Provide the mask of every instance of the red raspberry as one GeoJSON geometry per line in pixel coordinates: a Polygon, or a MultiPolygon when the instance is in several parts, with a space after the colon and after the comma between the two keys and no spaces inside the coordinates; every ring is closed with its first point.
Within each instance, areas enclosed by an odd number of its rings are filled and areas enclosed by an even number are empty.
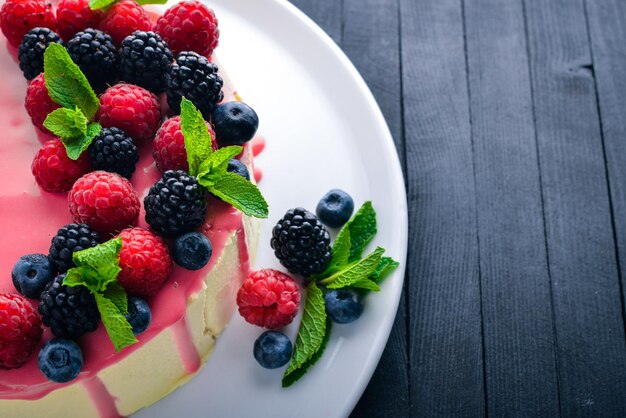
{"type": "Polygon", "coordinates": [[[31,29],[38,27],[46,27],[51,29],[55,29],[56,22],[51,3],[43,0],[7,0],[0,10],[0,28],[12,46],[17,47],[19,46],[24,35],[31,29]]]}
{"type": "Polygon", "coordinates": [[[176,54],[183,51],[193,51],[205,56],[209,57],[217,46],[219,37],[218,21],[213,11],[203,4],[198,1],[192,0],[187,0],[176,4],[167,10],[157,21],[155,27],[155,31],[165,40],[172,51],[176,54]]]}
{"type": "Polygon", "coordinates": [[[89,6],[89,0],[59,0],[57,7],[57,33],[67,42],[78,32],[88,28],[97,28],[104,13],[99,10],[92,10],[89,6]]]}
{"type": "Polygon", "coordinates": [[[161,288],[169,276],[172,268],[172,261],[167,247],[163,240],[147,230],[140,228],[128,228],[121,231],[119,235],[122,239],[122,249],[120,253],[120,263],[121,271],[118,277],[118,281],[129,294],[145,297],[152,295],[161,288]]]}
{"type": "Polygon", "coordinates": [[[131,183],[119,174],[102,171],[94,171],[83,176],[75,182],[68,196],[69,208],[74,222],[79,224],[84,223],[104,236],[115,233],[127,227],[136,225],[140,209],[140,204],[138,196],[131,183]]]}
{"type": "Polygon", "coordinates": [[[43,332],[40,315],[27,299],[17,294],[6,294],[0,294],[0,369],[11,369],[20,367],[28,360],[40,341],[43,332]]]}
{"type": "MultiPolygon", "coordinates": [[[[184,144],[184,139],[180,125],[180,116],[175,116],[165,121],[159,129],[153,142],[153,156],[155,160],[157,168],[162,172],[169,170],[181,170],[188,171],[188,165],[187,156],[184,144]]],[[[212,149],[217,151],[217,142],[215,138],[215,134],[210,124],[206,123],[212,138],[212,149]]]]}
{"type": "Polygon", "coordinates": [[[133,0],[122,0],[109,7],[101,21],[100,29],[107,33],[112,37],[115,44],[119,46],[125,38],[137,30],[146,31],[150,31],[152,27],[152,23],[146,11],[137,3],[133,0]]]}
{"type": "Polygon", "coordinates": [[[239,290],[237,296],[237,302],[241,316],[248,322],[255,325],[271,329],[278,328],[288,325],[296,315],[300,304],[300,290],[296,282],[286,274],[272,269],[265,269],[251,273],[239,290]]]}
{"type": "Polygon", "coordinates": [[[49,133],[49,132],[43,125],[47,115],[56,109],[62,107],[56,103],[53,102],[48,93],[45,83],[44,74],[41,73],[31,81],[27,89],[25,103],[25,107],[27,112],[31,118],[34,125],[43,131],[49,133]]]}
{"type": "Polygon", "coordinates": [[[156,96],[144,88],[130,84],[121,83],[107,89],[100,97],[100,106],[97,117],[104,128],[117,127],[128,133],[137,143],[154,138],[161,121],[161,106],[156,96]]]}
{"type": "Polygon", "coordinates": [[[90,166],[87,153],[85,153],[76,160],[72,160],[68,157],[64,146],[60,139],[53,139],[44,143],[42,147],[37,153],[33,161],[31,168],[33,174],[39,186],[46,191],[59,193],[69,191],[75,181],[90,170],[90,166]]]}

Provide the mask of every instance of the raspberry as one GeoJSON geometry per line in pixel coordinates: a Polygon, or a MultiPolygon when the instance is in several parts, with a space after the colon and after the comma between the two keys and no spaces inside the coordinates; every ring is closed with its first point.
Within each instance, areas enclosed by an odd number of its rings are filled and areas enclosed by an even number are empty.
{"type": "Polygon", "coordinates": [[[122,248],[120,254],[120,263],[121,271],[118,277],[118,281],[129,294],[146,297],[152,295],[161,288],[169,276],[172,266],[172,261],[167,247],[161,238],[155,236],[152,232],[139,228],[129,228],[123,230],[119,235],[122,239],[122,248]]]}
{"type": "Polygon", "coordinates": [[[135,166],[139,159],[138,151],[132,139],[122,130],[118,128],[103,128],[93,141],[89,148],[89,152],[93,168],[97,170],[102,170],[117,173],[127,178],[131,177],[135,170],[135,166]]]}
{"type": "Polygon", "coordinates": [[[134,139],[136,143],[153,138],[161,122],[161,106],[156,96],[144,88],[130,84],[120,83],[106,90],[100,97],[100,106],[97,117],[104,128],[116,127],[122,129],[134,139]]]}
{"type": "Polygon", "coordinates": [[[139,30],[144,31],[148,31],[152,29],[152,24],[148,15],[144,9],[137,3],[133,0],[122,0],[109,7],[101,21],[100,28],[105,32],[111,35],[116,45],[120,45],[124,39],[135,31],[139,30]]]}
{"type": "Polygon", "coordinates": [[[20,367],[27,361],[38,344],[41,338],[43,330],[41,324],[41,319],[35,308],[22,295],[4,293],[0,295],[0,369],[11,369],[20,367]]]}
{"type": "Polygon", "coordinates": [[[55,28],[56,22],[51,3],[43,0],[7,0],[0,10],[0,27],[10,44],[14,47],[18,47],[20,44],[24,35],[30,30],[36,27],[46,27],[51,29],[55,28]]]}
{"type": "Polygon", "coordinates": [[[95,247],[99,243],[100,239],[98,233],[94,231],[86,224],[68,224],[59,229],[57,233],[51,241],[51,245],[49,249],[49,259],[55,266],[59,273],[64,273],[75,265],[72,260],[73,253],[79,251],[89,248],[95,247]]]}
{"type": "Polygon", "coordinates": [[[77,160],[72,160],[68,157],[64,146],[60,139],[53,139],[44,143],[42,147],[37,153],[33,161],[31,168],[37,182],[45,191],[58,193],[70,191],[73,183],[90,169],[89,160],[86,154],[81,155],[77,160]]]}
{"type": "Polygon", "coordinates": [[[209,57],[218,44],[219,35],[218,22],[213,11],[198,1],[184,1],[176,4],[167,10],[157,21],[155,29],[168,44],[174,53],[178,54],[183,51],[193,51],[205,56],[209,57]]]}
{"type": "MultiPolygon", "coordinates": [[[[157,168],[162,172],[169,170],[179,170],[188,171],[188,165],[187,156],[184,144],[184,139],[180,125],[180,116],[175,116],[165,121],[159,129],[153,142],[153,156],[155,160],[157,168]]],[[[217,150],[217,142],[215,138],[215,134],[210,124],[206,123],[212,138],[212,147],[214,151],[217,150]]]]}
{"type": "Polygon", "coordinates": [[[158,94],[163,92],[165,88],[165,75],[169,70],[173,61],[173,56],[168,46],[157,33],[151,32],[136,31],[131,35],[125,38],[120,48],[120,67],[121,77],[124,81],[138,85],[158,94]]]}
{"type": "Polygon", "coordinates": [[[95,171],[85,175],[78,180],[74,184],[68,196],[69,208],[74,222],[87,224],[93,229],[100,233],[103,237],[117,232],[127,227],[136,225],[138,219],[140,208],[139,198],[131,183],[120,175],[103,171],[95,171]]]}
{"type": "Polygon", "coordinates": [[[64,44],[58,34],[48,28],[36,27],[27,32],[18,48],[18,54],[19,66],[27,80],[31,80],[43,71],[44,63],[44,53],[47,47],[52,43],[64,44]]]}
{"type": "Polygon", "coordinates": [[[45,132],[50,133],[43,125],[43,123],[49,113],[61,107],[50,98],[47,88],[45,84],[44,74],[41,73],[31,81],[27,89],[25,103],[26,110],[35,126],[45,132]]]}
{"type": "Polygon", "coordinates": [[[286,274],[272,269],[265,269],[251,273],[237,293],[237,302],[241,316],[248,322],[261,327],[273,329],[288,325],[297,314],[300,303],[300,290],[296,282],[286,274]]]}
{"type": "Polygon", "coordinates": [[[75,34],[88,28],[97,28],[103,15],[102,10],[92,10],[89,6],[89,0],[59,0],[56,13],[57,19],[57,23],[56,27],[59,34],[66,41],[72,38],[75,34]]]}
{"type": "Polygon", "coordinates": [[[67,50],[71,58],[80,68],[87,78],[90,84],[95,90],[100,91],[104,89],[106,85],[114,82],[117,78],[117,49],[113,44],[111,36],[99,30],[89,28],[78,33],[67,42],[67,50]]]}

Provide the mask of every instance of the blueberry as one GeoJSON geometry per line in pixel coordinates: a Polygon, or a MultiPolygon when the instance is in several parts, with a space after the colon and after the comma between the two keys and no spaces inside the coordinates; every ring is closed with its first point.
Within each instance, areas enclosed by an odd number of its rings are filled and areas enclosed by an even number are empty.
{"type": "Polygon", "coordinates": [[[70,381],[77,377],[83,368],[83,357],[81,349],[77,343],[71,340],[59,338],[54,338],[46,343],[42,348],[38,356],[38,366],[42,373],[50,380],[57,383],[65,383],[70,381]]]}
{"type": "Polygon", "coordinates": [[[341,324],[351,323],[360,317],[364,308],[360,294],[353,290],[344,288],[344,289],[331,290],[325,294],[325,302],[326,312],[333,322],[341,324]]]}
{"type": "Polygon", "coordinates": [[[231,159],[228,164],[227,171],[230,172],[237,174],[243,177],[247,180],[248,180],[249,182],[250,178],[249,172],[246,166],[239,160],[235,159],[231,159]]]}
{"type": "Polygon", "coordinates": [[[345,224],[350,218],[354,209],[354,202],[351,196],[345,192],[339,189],[334,189],[326,193],[319,202],[316,209],[316,213],[319,219],[325,224],[330,227],[337,228],[345,224]]]}
{"type": "Polygon", "coordinates": [[[263,368],[272,369],[281,367],[288,363],[292,354],[292,344],[288,337],[283,334],[283,333],[275,331],[266,331],[256,339],[253,352],[255,358],[263,368]]]}
{"type": "Polygon", "coordinates": [[[152,318],[151,311],[146,301],[137,297],[129,297],[128,302],[128,312],[125,316],[132,327],[134,335],[138,335],[144,332],[148,327],[152,318]]]}
{"type": "Polygon", "coordinates": [[[220,146],[231,145],[242,145],[252,139],[257,130],[259,122],[256,112],[249,106],[241,102],[234,101],[225,103],[219,106],[213,111],[212,118],[213,125],[218,142],[220,146]]]}
{"type": "Polygon", "coordinates": [[[14,286],[23,295],[30,298],[38,298],[45,287],[55,276],[54,268],[50,262],[49,258],[43,254],[30,254],[21,257],[14,266],[11,274],[14,286]]]}
{"type": "Polygon", "coordinates": [[[200,269],[206,265],[211,257],[212,253],[212,245],[206,236],[198,232],[191,232],[180,236],[175,240],[174,245],[173,257],[175,262],[182,267],[189,270],[196,270],[200,269]]]}

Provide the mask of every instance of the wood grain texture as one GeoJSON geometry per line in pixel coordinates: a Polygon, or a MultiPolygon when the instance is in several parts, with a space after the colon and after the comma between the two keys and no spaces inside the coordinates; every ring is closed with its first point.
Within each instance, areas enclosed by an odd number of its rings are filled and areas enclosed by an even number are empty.
{"type": "Polygon", "coordinates": [[[490,416],[538,416],[555,417],[559,415],[559,400],[550,289],[542,208],[541,193],[524,22],[521,0],[508,1],[494,0],[464,0],[464,8],[473,151],[475,169],[478,229],[486,378],[487,410],[490,416]]]}
{"type": "Polygon", "coordinates": [[[544,212],[555,317],[562,416],[626,416],[626,366],[624,329],[604,158],[587,29],[582,0],[525,1],[534,108],[544,203],[544,212]]]}
{"type": "Polygon", "coordinates": [[[320,26],[337,44],[341,45],[342,19],[342,4],[343,0],[289,0],[306,14],[320,26]]]}
{"type": "Polygon", "coordinates": [[[467,88],[467,76],[465,68],[462,11],[461,0],[400,0],[401,56],[409,210],[411,221],[407,269],[409,300],[409,378],[412,416],[482,416],[485,411],[483,373],[475,202],[467,88]]]}

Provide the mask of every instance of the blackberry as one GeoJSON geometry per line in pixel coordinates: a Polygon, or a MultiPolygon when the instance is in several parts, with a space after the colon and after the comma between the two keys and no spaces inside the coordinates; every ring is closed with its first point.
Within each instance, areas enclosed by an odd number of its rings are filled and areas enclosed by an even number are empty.
{"type": "Polygon", "coordinates": [[[39,305],[39,311],[42,316],[42,320],[45,325],[50,327],[53,334],[58,337],[73,339],[77,338],[89,332],[95,331],[97,327],[100,316],[94,296],[91,293],[86,287],[82,286],[69,287],[62,284],[65,274],[58,276],[51,282],[47,285],[45,290],[41,293],[39,305]]]}
{"type": "Polygon", "coordinates": [[[319,219],[312,213],[302,208],[289,209],[274,227],[272,233],[271,246],[282,265],[292,273],[307,276],[322,272],[329,262],[331,258],[330,235],[319,219]]]}
{"type": "Polygon", "coordinates": [[[163,236],[168,237],[177,236],[190,231],[200,226],[204,221],[207,209],[207,190],[199,184],[196,178],[181,170],[167,170],[159,181],[153,185],[144,200],[144,204],[146,215],[146,222],[157,232],[163,236]]]}
{"type": "Polygon", "coordinates": [[[72,260],[72,253],[96,246],[100,240],[98,233],[94,231],[86,224],[76,224],[72,223],[64,226],[58,230],[57,234],[53,237],[49,251],[49,259],[56,267],[58,272],[63,273],[75,265],[72,260]]]}
{"type": "Polygon", "coordinates": [[[157,94],[162,93],[165,89],[165,76],[172,65],[173,59],[172,53],[166,44],[159,35],[153,32],[135,31],[133,34],[125,38],[120,47],[120,67],[121,79],[129,83],[135,84],[145,88],[157,94]]]}
{"type": "Polygon", "coordinates": [[[111,36],[99,30],[90,28],[77,33],[73,38],[68,41],[67,46],[68,53],[72,59],[80,68],[87,78],[91,86],[96,90],[103,90],[107,84],[114,84],[117,77],[117,50],[113,43],[111,36]]]}
{"type": "Polygon", "coordinates": [[[19,66],[27,80],[31,80],[43,71],[43,65],[44,53],[47,47],[52,43],[57,43],[63,45],[63,42],[59,35],[50,29],[43,27],[38,27],[30,30],[25,34],[18,49],[18,54],[19,66]]]}
{"type": "Polygon", "coordinates": [[[96,170],[103,170],[117,173],[127,178],[131,177],[135,170],[135,166],[139,159],[138,151],[131,137],[125,132],[118,128],[112,127],[110,128],[103,128],[93,141],[89,148],[92,166],[96,170]]]}
{"type": "Polygon", "coordinates": [[[222,78],[218,74],[218,67],[206,58],[194,52],[189,51],[180,53],[166,76],[166,90],[169,107],[177,114],[180,112],[180,103],[183,96],[192,102],[201,112],[205,120],[210,120],[213,111],[215,107],[223,98],[223,94],[222,90],[223,82],[222,78]]]}

